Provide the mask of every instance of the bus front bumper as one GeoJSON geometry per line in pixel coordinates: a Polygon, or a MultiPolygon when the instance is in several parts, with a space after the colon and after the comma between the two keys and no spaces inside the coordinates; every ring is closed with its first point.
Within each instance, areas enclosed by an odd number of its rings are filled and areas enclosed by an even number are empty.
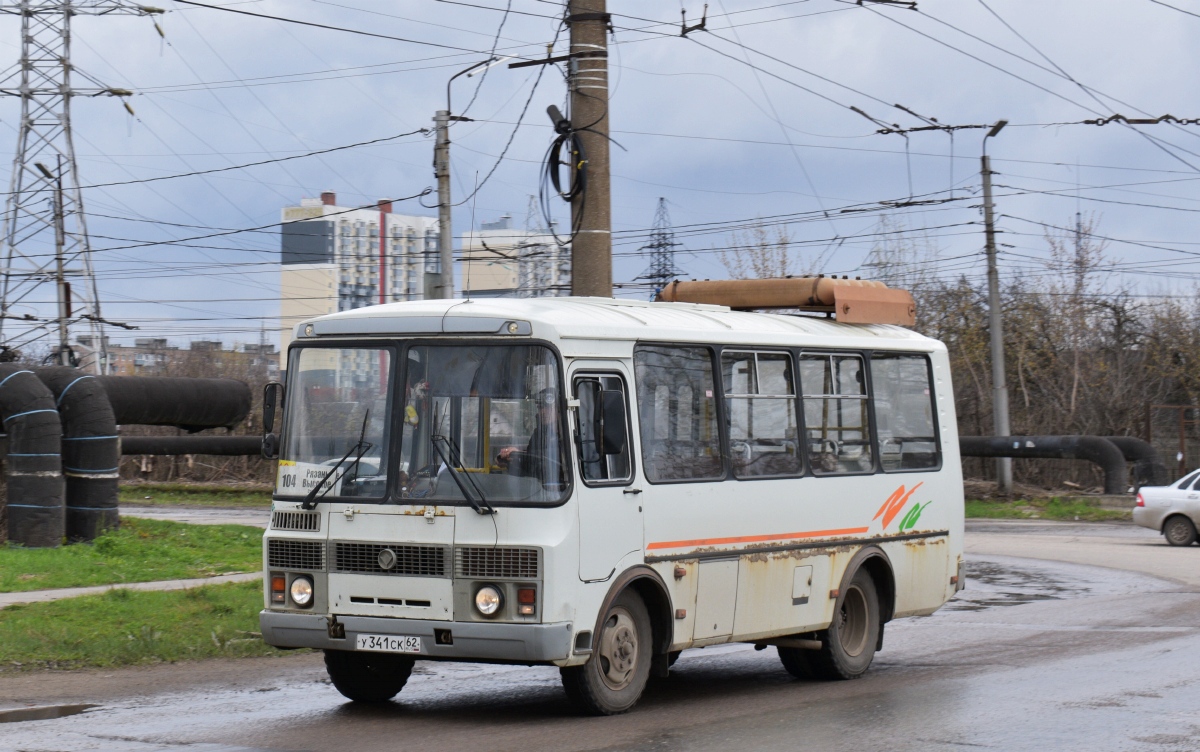
{"type": "Polygon", "coordinates": [[[461,660],[489,660],[522,663],[563,661],[570,656],[572,631],[571,623],[525,624],[432,621],[358,616],[336,616],[339,637],[331,637],[330,616],[263,610],[260,614],[260,626],[264,642],[275,647],[355,650],[359,634],[421,637],[422,647],[419,658],[461,660]],[[453,642],[444,645],[447,630],[453,642]],[[435,628],[442,637],[440,641],[435,636],[435,628]]]}

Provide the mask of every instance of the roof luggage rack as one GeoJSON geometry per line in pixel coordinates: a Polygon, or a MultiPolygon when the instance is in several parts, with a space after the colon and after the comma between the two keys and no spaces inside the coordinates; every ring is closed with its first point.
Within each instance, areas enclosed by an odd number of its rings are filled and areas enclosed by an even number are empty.
{"type": "Polygon", "coordinates": [[[908,291],[889,287],[880,281],[819,276],[813,277],[799,277],[735,280],[673,281],[661,290],[655,300],[662,302],[681,302],[723,305],[736,311],[784,309],[833,315],[839,322],[858,324],[888,324],[912,327],[915,323],[915,301],[908,291]]]}

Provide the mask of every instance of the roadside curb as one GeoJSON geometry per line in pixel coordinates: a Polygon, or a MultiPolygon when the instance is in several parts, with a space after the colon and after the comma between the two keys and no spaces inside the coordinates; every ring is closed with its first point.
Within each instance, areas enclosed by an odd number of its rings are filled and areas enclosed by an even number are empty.
{"type": "Polygon", "coordinates": [[[262,572],[223,575],[205,578],[116,584],[76,588],[67,588],[9,593],[0,593],[0,609],[17,604],[47,602],[76,597],[101,594],[116,589],[124,589],[142,591],[169,591],[189,589],[206,585],[234,583],[262,580],[262,572]]]}

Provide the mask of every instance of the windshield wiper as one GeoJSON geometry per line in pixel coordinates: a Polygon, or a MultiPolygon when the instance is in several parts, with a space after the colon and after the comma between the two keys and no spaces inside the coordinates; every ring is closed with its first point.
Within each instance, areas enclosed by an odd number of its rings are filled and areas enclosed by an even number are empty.
{"type": "Polygon", "coordinates": [[[482,514],[495,514],[495,510],[487,501],[483,493],[474,480],[462,468],[461,457],[455,446],[447,437],[434,434],[431,438],[431,444],[449,471],[452,479],[477,513],[482,514]],[[464,476],[468,480],[474,492],[480,498],[477,502],[468,490],[464,481],[464,476]],[[444,453],[438,441],[445,442],[448,451],[444,453]]]}
{"type": "Polygon", "coordinates": [[[324,497],[332,487],[332,484],[325,486],[328,481],[353,453],[359,451],[354,461],[356,469],[364,454],[372,447],[371,443],[365,441],[365,433],[369,417],[369,409],[364,416],[359,439],[346,453],[325,475],[321,480],[307,495],[301,505],[301,509],[308,510],[314,509],[319,499],[324,497]]]}

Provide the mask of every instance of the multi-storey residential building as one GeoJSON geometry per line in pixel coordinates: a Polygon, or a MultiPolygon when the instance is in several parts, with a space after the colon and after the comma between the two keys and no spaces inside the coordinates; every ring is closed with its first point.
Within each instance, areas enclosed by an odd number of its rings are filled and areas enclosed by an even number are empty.
{"type": "Polygon", "coordinates": [[[282,209],[281,265],[281,327],[280,350],[285,356],[295,325],[306,318],[381,303],[423,299],[427,294],[427,280],[433,284],[439,271],[437,218],[394,214],[389,201],[380,201],[377,207],[362,209],[337,206],[336,193],[327,190],[319,199],[303,199],[299,205],[282,209]]]}
{"type": "MultiPolygon", "coordinates": [[[[240,378],[244,380],[278,380],[280,368],[280,357],[274,345],[255,343],[236,345],[227,350],[221,341],[201,340],[191,342],[186,349],[169,343],[167,338],[137,338],[132,345],[120,345],[105,341],[108,360],[106,374],[128,376],[179,376],[240,378]]],[[[91,353],[93,344],[92,338],[85,336],[78,339],[79,350],[91,353]]]]}
{"type": "Polygon", "coordinates": [[[472,230],[465,235],[462,242],[463,266],[461,285],[464,295],[468,293],[473,297],[550,297],[570,295],[570,250],[557,245],[552,236],[542,232],[513,229],[510,215],[504,215],[495,221],[482,223],[479,230],[472,230]]]}

